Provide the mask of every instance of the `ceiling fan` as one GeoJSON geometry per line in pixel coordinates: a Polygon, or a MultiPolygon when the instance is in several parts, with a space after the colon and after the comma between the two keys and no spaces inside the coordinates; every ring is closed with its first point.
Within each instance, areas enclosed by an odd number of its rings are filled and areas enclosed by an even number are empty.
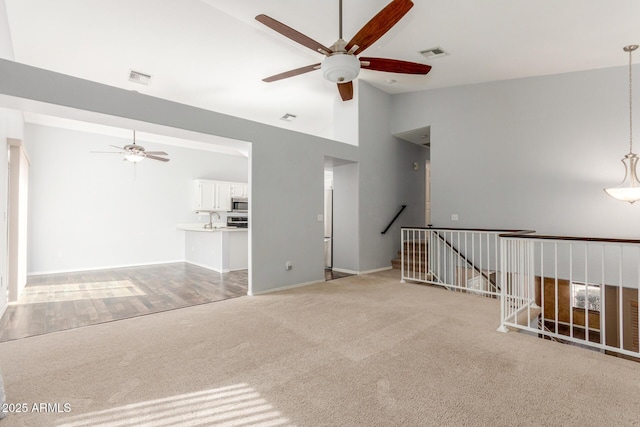
{"type": "Polygon", "coordinates": [[[431,66],[412,62],[382,58],[358,57],[356,56],[373,44],[396,24],[413,6],[412,0],[393,0],[358,31],[354,37],[347,43],[342,37],[342,0],[339,0],[339,39],[329,48],[303,34],[264,14],[257,15],[255,19],[273,30],[302,45],[326,56],[322,62],[288,71],[265,78],[264,82],[273,82],[319,69],[323,71],[324,78],[336,84],[343,102],[353,99],[353,80],[357,77],[361,68],[378,71],[407,74],[420,74],[425,75],[430,71],[431,66]]]}
{"type": "Polygon", "coordinates": [[[147,151],[141,146],[136,144],[136,134],[134,129],[133,134],[133,143],[120,147],[112,145],[109,146],[121,150],[117,152],[109,151],[111,152],[93,152],[95,153],[118,154],[124,154],[124,161],[128,161],[133,163],[137,163],[147,158],[164,162],[168,162],[170,159],[159,156],[168,156],[167,152],[159,151],[147,151]]]}

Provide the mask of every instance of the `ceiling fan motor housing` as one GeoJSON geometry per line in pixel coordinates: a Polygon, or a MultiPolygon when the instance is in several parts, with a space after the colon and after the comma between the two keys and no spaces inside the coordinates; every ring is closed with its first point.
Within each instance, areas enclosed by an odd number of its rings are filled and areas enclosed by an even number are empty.
{"type": "Polygon", "coordinates": [[[360,69],[360,62],[356,56],[345,52],[346,53],[336,53],[324,59],[321,65],[321,69],[323,73],[324,78],[334,83],[346,83],[352,81],[358,76],[360,69]]]}

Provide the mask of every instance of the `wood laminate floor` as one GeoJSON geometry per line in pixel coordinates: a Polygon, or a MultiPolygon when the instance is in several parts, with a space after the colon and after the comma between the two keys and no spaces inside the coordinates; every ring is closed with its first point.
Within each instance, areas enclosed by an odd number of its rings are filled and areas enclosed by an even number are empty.
{"type": "Polygon", "coordinates": [[[30,276],[19,302],[10,304],[0,321],[0,342],[57,331],[128,318],[246,295],[248,286],[248,270],[220,273],[186,263],[171,263],[159,265],[46,275],[30,276]]]}

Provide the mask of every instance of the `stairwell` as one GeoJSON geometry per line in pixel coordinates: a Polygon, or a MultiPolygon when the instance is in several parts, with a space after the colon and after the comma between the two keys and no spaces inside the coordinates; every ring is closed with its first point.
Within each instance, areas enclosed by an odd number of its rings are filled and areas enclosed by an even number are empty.
{"type": "MultiPolygon", "coordinates": [[[[428,269],[427,260],[427,242],[404,242],[405,257],[404,266],[406,271],[415,271],[416,274],[426,275],[428,269]]],[[[397,253],[397,257],[391,260],[392,268],[395,269],[402,269],[402,252],[400,249],[397,253]]]]}

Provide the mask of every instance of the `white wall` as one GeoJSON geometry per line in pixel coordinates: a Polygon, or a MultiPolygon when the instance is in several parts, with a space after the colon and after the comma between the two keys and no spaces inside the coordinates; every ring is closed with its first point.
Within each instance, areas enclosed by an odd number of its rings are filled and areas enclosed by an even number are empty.
{"type": "Polygon", "coordinates": [[[25,140],[31,161],[30,186],[29,248],[28,267],[30,274],[48,272],[71,271],[184,260],[184,231],[175,229],[178,223],[199,222],[199,217],[194,214],[191,207],[193,179],[201,178],[247,182],[248,162],[246,158],[186,148],[136,141],[148,150],[166,151],[171,159],[168,163],[146,160],[135,165],[124,161],[120,155],[91,153],[91,151],[117,151],[108,145],[124,146],[132,140],[27,123],[25,130],[25,140]]]}
{"type": "MultiPolygon", "coordinates": [[[[393,133],[431,125],[432,201],[432,223],[437,226],[534,229],[545,234],[603,237],[640,238],[640,204],[631,205],[612,199],[603,192],[602,188],[615,186],[622,180],[624,172],[620,159],[628,151],[629,127],[627,67],[612,68],[396,95],[392,99],[393,133]],[[459,214],[459,222],[450,221],[451,213],[459,214]]],[[[640,123],[640,113],[635,108],[634,121],[640,123]]],[[[636,68],[634,75],[636,81],[640,81],[640,71],[636,68]]]]}

